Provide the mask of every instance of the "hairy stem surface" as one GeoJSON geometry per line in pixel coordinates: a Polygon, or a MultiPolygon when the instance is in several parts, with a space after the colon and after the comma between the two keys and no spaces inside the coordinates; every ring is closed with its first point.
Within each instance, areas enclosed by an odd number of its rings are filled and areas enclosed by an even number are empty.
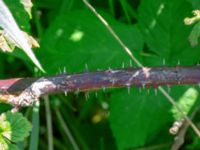
{"type": "Polygon", "coordinates": [[[38,99],[40,96],[53,93],[66,92],[64,93],[70,92],[89,91],[96,90],[104,88],[109,88],[130,87],[134,86],[139,87],[153,87],[157,88],[159,86],[168,85],[166,86],[185,84],[200,84],[200,66],[194,67],[167,67],[147,68],[145,67],[137,69],[135,68],[131,68],[115,70],[109,69],[109,70],[93,72],[80,73],[71,75],[65,74],[47,77],[35,78],[21,78],[4,80],[0,80],[0,94],[1,98],[4,102],[19,106],[28,106],[38,99]]]}

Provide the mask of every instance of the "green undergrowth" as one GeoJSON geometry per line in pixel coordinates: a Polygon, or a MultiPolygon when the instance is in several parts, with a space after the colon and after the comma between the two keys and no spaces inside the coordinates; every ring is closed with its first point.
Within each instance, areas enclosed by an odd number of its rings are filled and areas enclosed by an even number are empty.
{"type": "MultiPolygon", "coordinates": [[[[100,90],[96,92],[89,92],[89,98],[85,99],[85,93],[70,93],[66,96],[63,94],[49,95],[49,104],[45,104],[42,98],[40,104],[32,106],[34,108],[25,108],[20,111],[25,117],[18,113],[14,114],[7,112],[10,108],[4,105],[0,106],[1,113],[0,119],[4,120],[5,124],[0,122],[0,147],[4,145],[17,149],[27,149],[31,150],[42,149],[48,149],[52,144],[56,150],[70,149],[101,150],[120,149],[118,150],[137,149],[168,150],[173,145],[175,136],[170,134],[169,131],[174,121],[181,120],[182,116],[168,101],[160,92],[153,88],[143,89],[132,87],[129,95],[126,88],[100,90]],[[52,134],[50,134],[51,129],[47,128],[47,123],[46,118],[51,115],[52,134]],[[15,124],[16,119],[22,120],[19,124],[15,124]],[[32,129],[30,138],[25,138],[32,129]],[[50,107],[50,111],[46,111],[46,107],[50,107]],[[31,122],[32,126],[27,122],[27,119],[31,122]],[[50,137],[53,143],[48,142],[50,137]],[[5,135],[6,130],[9,134],[5,135]]],[[[130,61],[134,67],[137,67],[125,51],[109,32],[99,19],[79,0],[47,0],[33,1],[34,6],[32,10],[32,19],[28,18],[28,13],[23,9],[19,1],[12,2],[9,0],[6,1],[21,29],[34,36],[40,42],[40,49],[34,49],[34,52],[45,70],[47,75],[52,75],[61,72],[66,68],[67,73],[85,72],[85,66],[88,66],[88,71],[94,71],[98,69],[118,68],[129,67],[130,61]]],[[[184,24],[185,17],[192,17],[192,10],[200,8],[200,3],[195,0],[177,0],[173,1],[163,0],[118,0],[110,0],[106,1],[94,0],[90,2],[95,8],[108,22],[120,38],[127,46],[138,60],[145,66],[151,67],[158,66],[175,66],[178,64],[182,66],[190,66],[195,65],[199,62],[200,48],[198,44],[199,28],[199,22],[189,26],[184,24]]],[[[35,69],[32,63],[20,49],[16,49],[13,53],[1,53],[0,58],[1,62],[0,67],[0,72],[1,78],[36,76],[40,76],[44,75],[35,69]]],[[[195,86],[174,86],[170,88],[169,94],[175,99],[182,110],[189,116],[199,107],[199,87],[195,86]]],[[[189,128],[186,133],[183,149],[192,150],[198,149],[200,143],[193,130],[189,128]]],[[[193,119],[194,124],[199,124],[199,111],[193,119]]],[[[165,86],[164,89],[169,90],[165,86]]]]}

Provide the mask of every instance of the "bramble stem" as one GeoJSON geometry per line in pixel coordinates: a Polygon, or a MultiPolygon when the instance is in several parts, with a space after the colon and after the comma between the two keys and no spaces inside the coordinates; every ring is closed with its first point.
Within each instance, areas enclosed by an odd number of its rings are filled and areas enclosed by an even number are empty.
{"type": "Polygon", "coordinates": [[[200,69],[199,65],[194,67],[165,67],[147,68],[145,67],[137,69],[135,68],[131,68],[115,70],[110,69],[104,71],[90,72],[75,74],[71,75],[65,74],[48,77],[34,78],[21,78],[4,80],[0,80],[0,97],[3,102],[11,104],[15,106],[29,106],[41,96],[44,95],[53,93],[66,92],[64,93],[70,92],[89,91],[96,90],[104,88],[109,88],[130,87],[134,86],[139,87],[153,87],[157,88],[158,86],[169,85],[192,84],[200,84],[200,69]]]}

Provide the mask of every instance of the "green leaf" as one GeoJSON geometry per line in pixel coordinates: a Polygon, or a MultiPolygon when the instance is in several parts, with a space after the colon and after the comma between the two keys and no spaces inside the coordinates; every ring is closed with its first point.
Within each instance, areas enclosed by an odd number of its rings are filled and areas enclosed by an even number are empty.
{"type": "MultiPolygon", "coordinates": [[[[8,147],[12,146],[12,143],[16,143],[17,142],[22,141],[28,136],[31,129],[31,125],[28,120],[19,113],[14,113],[9,112],[1,114],[0,119],[0,145],[5,148],[8,147]]],[[[15,147],[14,145],[13,147],[15,147]]]]}
{"type": "Polygon", "coordinates": [[[189,36],[189,40],[191,44],[192,47],[193,45],[193,47],[197,45],[198,43],[198,39],[200,36],[200,22],[196,23],[198,24],[195,24],[189,36]]]}
{"type": "MultiPolygon", "coordinates": [[[[198,92],[195,88],[190,88],[188,89],[187,89],[179,99],[177,103],[182,110],[186,115],[190,115],[189,114],[194,107],[197,102],[199,93],[198,92]]],[[[172,112],[174,116],[175,119],[177,120],[181,120],[183,117],[180,113],[175,107],[172,107],[172,112]]]]}
{"type": "MultiPolygon", "coordinates": [[[[156,139],[161,135],[156,135],[160,132],[162,136],[167,136],[169,127],[168,124],[172,122],[174,117],[176,120],[182,118],[181,114],[173,107],[171,109],[171,104],[167,100],[162,94],[158,92],[157,95],[153,89],[148,90],[146,89],[142,89],[132,88],[129,96],[126,90],[118,90],[111,96],[110,107],[110,114],[109,119],[111,127],[113,134],[116,139],[117,143],[119,149],[126,149],[143,146],[148,141],[150,141],[155,138],[157,142],[162,138],[156,139]]],[[[192,108],[197,105],[198,92],[194,89],[184,87],[180,88],[179,86],[171,88],[170,95],[176,100],[178,100],[178,103],[181,108],[187,114],[191,113],[192,108]]],[[[169,142],[169,139],[166,140],[169,142]]]]}
{"type": "Polygon", "coordinates": [[[161,58],[165,59],[167,65],[176,65],[179,60],[181,65],[191,65],[195,63],[199,60],[200,50],[199,52],[199,47],[192,48],[188,40],[188,36],[192,28],[184,25],[184,18],[191,15],[192,10],[192,6],[185,0],[178,0],[170,2],[166,0],[147,0],[142,2],[139,8],[139,25],[146,43],[150,49],[154,53],[161,58]]]}
{"type": "MultiPolygon", "coordinates": [[[[91,12],[84,10],[68,13],[64,13],[58,16],[51,25],[46,32],[44,36],[41,41],[41,51],[38,55],[45,69],[49,73],[55,73],[61,68],[62,70],[65,66],[68,71],[85,71],[85,64],[89,65],[88,66],[89,70],[96,70],[97,68],[120,67],[123,62],[127,65],[130,59],[126,52],[124,51],[105,27],[91,12]],[[53,62],[50,65],[49,62],[53,62]]],[[[127,25],[117,22],[107,15],[104,15],[109,22],[117,33],[133,52],[136,56],[142,49],[143,45],[143,41],[140,33],[136,25],[127,25]]]]}
{"type": "Polygon", "coordinates": [[[16,145],[11,143],[7,140],[6,139],[4,140],[0,139],[0,149],[3,150],[19,150],[19,149],[16,145]]]}
{"type": "Polygon", "coordinates": [[[200,9],[200,1],[198,0],[186,0],[190,3],[191,3],[194,9],[200,9]]]}

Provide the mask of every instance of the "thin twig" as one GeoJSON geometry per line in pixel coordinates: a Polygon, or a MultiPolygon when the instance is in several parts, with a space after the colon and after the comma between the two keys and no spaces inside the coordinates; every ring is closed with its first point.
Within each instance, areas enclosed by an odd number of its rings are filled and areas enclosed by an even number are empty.
{"type": "Polygon", "coordinates": [[[100,20],[105,26],[117,41],[124,49],[132,59],[138,66],[139,67],[143,67],[143,66],[132,53],[130,49],[126,46],[115,32],[107,22],[95,9],[92,5],[89,5],[91,4],[86,1],[88,0],[83,0],[83,1],[87,7],[91,10],[92,10],[92,11],[100,20]]]}
{"type": "MultiPolygon", "coordinates": [[[[108,23],[95,9],[87,0],[82,0],[89,9],[96,15],[105,26],[108,30],[113,36],[116,40],[123,48],[126,52],[139,67],[144,67],[137,59],[132,53],[130,49],[125,45],[119,37],[114,31],[108,23]]],[[[177,104],[173,98],[161,87],[159,87],[159,90],[168,100],[180,113],[188,122],[195,132],[199,137],[200,139],[200,131],[198,129],[184,113],[181,109],[177,104]]]]}
{"type": "MultiPolygon", "coordinates": [[[[189,126],[189,123],[185,120],[183,120],[182,123],[182,125],[179,131],[177,137],[176,135],[175,140],[171,148],[171,150],[179,150],[179,148],[183,145],[185,140],[183,139],[185,139],[185,135],[187,130],[189,126]]],[[[199,110],[199,107],[197,107],[193,112],[191,116],[191,119],[193,119],[196,114],[199,110]]]]}

